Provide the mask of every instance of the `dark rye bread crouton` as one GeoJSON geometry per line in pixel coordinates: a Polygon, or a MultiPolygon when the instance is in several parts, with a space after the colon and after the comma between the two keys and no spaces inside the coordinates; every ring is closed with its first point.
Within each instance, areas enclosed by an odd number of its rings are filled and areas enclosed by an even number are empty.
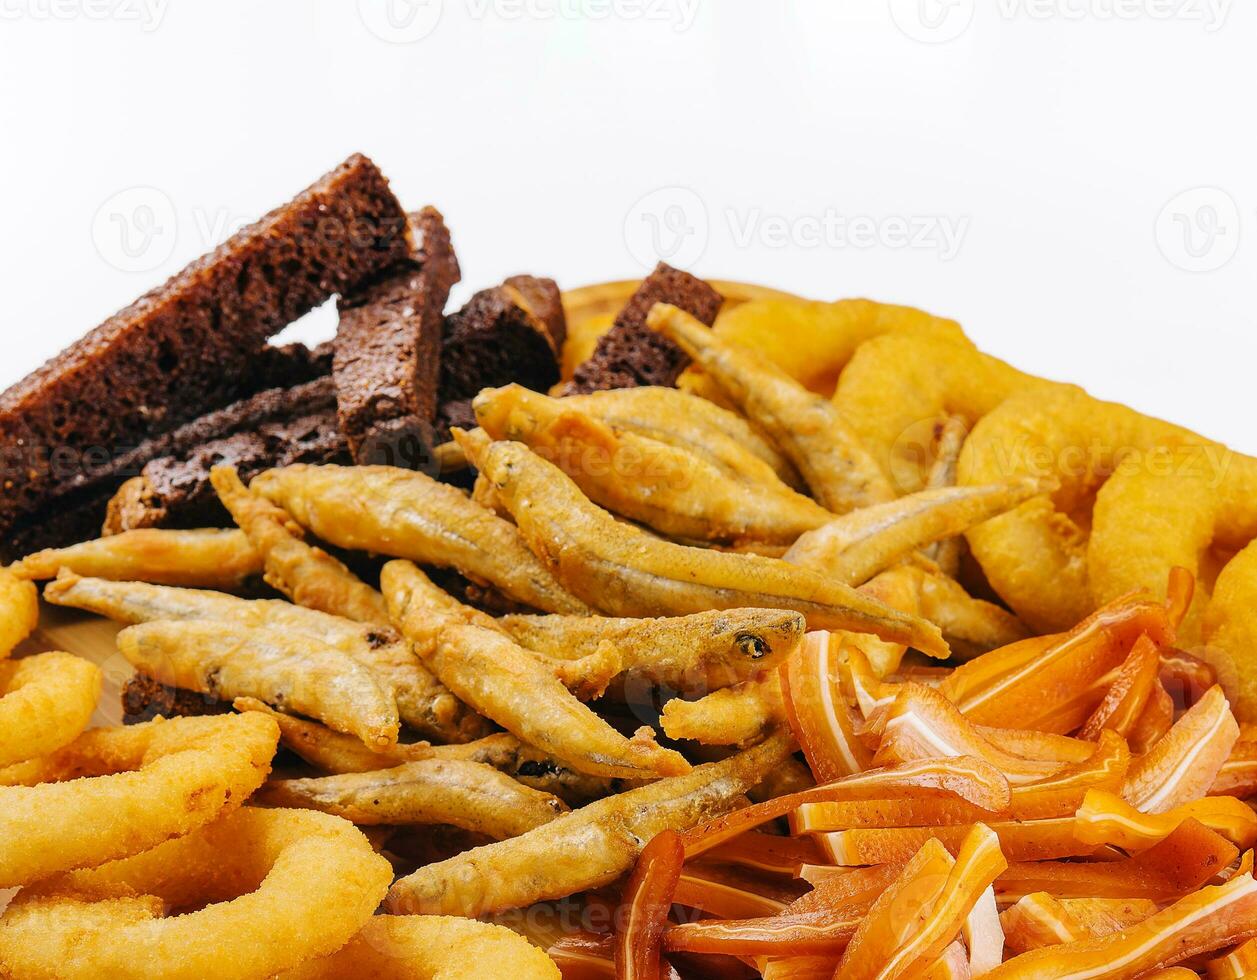
{"type": "MultiPolygon", "coordinates": [[[[250,397],[127,450],[120,445],[114,455],[102,454],[99,459],[85,458],[85,468],[61,488],[37,513],[20,519],[10,534],[0,540],[0,561],[8,561],[44,548],[60,547],[97,536],[105,523],[111,499],[126,480],[137,477],[149,462],[163,457],[184,455],[206,441],[276,418],[291,416],[290,398],[281,398],[278,407],[272,403],[285,390],[328,375],[331,368],[331,344],[311,349],[297,343],[283,347],[263,346],[249,375],[250,397]]],[[[329,408],[334,406],[334,398],[324,396],[329,408]]]]}
{"type": "Polygon", "coordinates": [[[414,247],[413,254],[339,300],[340,319],[335,344],[333,371],[336,385],[340,426],[355,462],[410,466],[419,461],[410,457],[430,446],[436,413],[443,311],[450,289],[462,276],[442,216],[436,209],[428,207],[410,217],[414,247]]]}
{"type": "Polygon", "coordinates": [[[566,336],[566,321],[558,288],[553,280],[528,276],[513,276],[499,286],[477,292],[462,309],[444,319],[437,428],[439,438],[448,439],[450,426],[474,428],[476,424],[470,402],[481,389],[513,383],[544,393],[560,379],[559,359],[566,336]]]}
{"type": "Polygon", "coordinates": [[[588,393],[592,391],[642,386],[673,386],[689,362],[688,358],[674,343],[648,328],[645,321],[650,309],[657,303],[668,303],[686,311],[708,326],[712,326],[724,298],[703,280],[661,262],[643,282],[617,316],[611,329],[600,338],[592,356],[577,368],[571,382],[563,388],[562,394],[588,393]]]}
{"type": "Polygon", "coordinates": [[[231,525],[230,516],[222,506],[208,478],[212,467],[225,462],[235,466],[246,481],[266,469],[298,463],[349,463],[348,448],[337,424],[335,387],[329,376],[289,389],[267,391],[179,428],[166,439],[168,452],[149,459],[138,476],[125,482],[110,502],[104,528],[106,535],[144,527],[192,528],[231,525]]]}
{"type": "Polygon", "coordinates": [[[147,674],[137,673],[122,687],[121,698],[124,724],[134,724],[150,721],[159,715],[167,718],[223,714],[232,710],[231,704],[200,692],[164,685],[147,674]]]}
{"type": "Polygon", "coordinates": [[[404,258],[410,249],[404,213],[377,167],[365,156],[355,155],[289,202],[247,228],[117,314],[0,397],[0,537],[22,516],[33,513],[82,468],[81,455],[96,448],[110,455],[118,445],[132,445],[238,399],[255,358],[266,339],[309,310],[404,258]]]}

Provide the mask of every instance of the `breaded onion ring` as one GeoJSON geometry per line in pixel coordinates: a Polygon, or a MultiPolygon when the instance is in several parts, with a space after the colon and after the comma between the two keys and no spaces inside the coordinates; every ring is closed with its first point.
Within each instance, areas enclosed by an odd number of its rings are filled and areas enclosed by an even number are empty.
{"type": "Polygon", "coordinates": [[[38,593],[32,582],[23,580],[8,568],[0,568],[0,659],[7,658],[14,648],[31,634],[38,624],[38,593]]]}
{"type": "Polygon", "coordinates": [[[1194,461],[1184,453],[1167,454],[1165,461],[1149,459],[1148,464],[1117,471],[1097,492],[1087,553],[1088,583],[1093,601],[1097,606],[1135,589],[1149,589],[1164,595],[1171,567],[1183,567],[1192,573],[1195,588],[1193,600],[1178,633],[1179,645],[1191,645],[1201,638],[1201,622],[1222,563],[1257,536],[1257,467],[1252,459],[1204,443],[1199,451],[1198,466],[1184,468],[1194,461]]]}
{"type": "Polygon", "coordinates": [[[504,926],[453,916],[376,916],[341,950],[282,974],[279,980],[342,980],[351,976],[355,980],[477,980],[484,977],[509,977],[513,980],[558,980],[562,976],[556,964],[540,949],[504,926]]]}
{"type": "Polygon", "coordinates": [[[23,885],[60,872],[126,857],[209,823],[225,810],[239,806],[266,779],[279,737],[276,722],[262,713],[162,720],[125,728],[90,730],[54,754],[0,771],[0,877],[0,887],[23,885]]]}
{"type": "Polygon", "coordinates": [[[1239,720],[1245,722],[1257,722],[1257,618],[1253,617],[1257,604],[1257,542],[1252,542],[1229,562],[1218,577],[1203,619],[1204,648],[1195,651],[1212,664],[1239,720]]]}
{"type": "MultiPolygon", "coordinates": [[[[757,352],[815,393],[831,396],[840,374],[863,344],[887,333],[911,332],[940,337],[961,344],[970,345],[959,324],[914,308],[860,299],[845,299],[832,302],[770,299],[749,302],[732,309],[723,307],[711,330],[721,340],[757,352]]],[[[680,387],[708,394],[707,379],[693,366],[680,378],[680,387]]]]}
{"type": "MultiPolygon", "coordinates": [[[[1026,374],[989,355],[979,352],[969,342],[917,331],[890,333],[862,343],[843,371],[832,401],[901,494],[924,489],[933,463],[929,448],[935,439],[936,426],[947,418],[957,418],[971,426],[1017,392],[1064,387],[1026,374]]],[[[1001,473],[999,478],[1012,477],[1014,473],[1001,473]]]]}
{"type": "Polygon", "coordinates": [[[68,744],[81,734],[89,722],[100,694],[102,680],[100,668],[87,660],[60,652],[49,652],[10,662],[0,662],[0,767],[53,752],[68,744]]]}
{"type": "Polygon", "coordinates": [[[163,977],[169,980],[202,980],[207,977],[262,980],[311,958],[336,952],[370,919],[393,877],[389,863],[374,852],[366,838],[347,821],[318,812],[244,808],[196,831],[131,858],[63,876],[22,893],[0,919],[0,971],[27,978],[85,980],[163,977]]]}
{"type": "MultiPolygon", "coordinates": [[[[1088,580],[1087,555],[1093,500],[1110,476],[1145,469],[1155,472],[1164,466],[1177,475],[1210,480],[1216,488],[1235,458],[1223,448],[1179,427],[1140,414],[1122,405],[1099,401],[1076,389],[1061,387],[1023,391],[1005,402],[975,425],[964,446],[959,463],[960,483],[971,486],[1022,475],[1058,479],[1060,488],[1050,496],[1044,494],[968,530],[969,545],[994,589],[1032,629],[1043,633],[1060,631],[1085,618],[1095,607],[1088,580]]],[[[1163,579],[1140,584],[1145,588],[1161,588],[1163,579]]]]}

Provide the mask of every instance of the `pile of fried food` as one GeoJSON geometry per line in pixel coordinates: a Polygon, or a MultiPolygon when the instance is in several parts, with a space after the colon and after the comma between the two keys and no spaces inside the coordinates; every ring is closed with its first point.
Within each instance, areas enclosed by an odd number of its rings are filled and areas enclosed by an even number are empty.
{"type": "MultiPolygon", "coordinates": [[[[246,485],[230,464],[213,469],[212,483],[235,529],[140,529],[31,555],[0,572],[0,650],[6,655],[38,625],[39,599],[121,622],[117,651],[144,678],[201,696],[205,714],[88,730],[102,687],[97,665],[58,651],[0,661],[0,886],[20,889],[0,918],[0,976],[19,978],[181,977],[954,978],[1239,978],[1257,975],[1257,811],[1257,681],[1249,639],[1254,636],[1251,461],[1179,429],[1019,372],[977,351],[952,322],[883,304],[767,299],[732,306],[710,328],[675,306],[655,304],[646,322],[693,361],[677,387],[645,386],[555,397],[514,385],[483,390],[442,456],[476,475],[470,493],[421,473],[384,466],[292,465],[264,471],[246,485]],[[515,609],[496,616],[435,584],[450,569],[515,609]],[[280,599],[246,593],[258,574],[280,599]],[[370,573],[357,567],[367,555],[389,559],[370,573]]],[[[587,344],[610,324],[598,289],[566,295],[571,344],[587,344]]]]}

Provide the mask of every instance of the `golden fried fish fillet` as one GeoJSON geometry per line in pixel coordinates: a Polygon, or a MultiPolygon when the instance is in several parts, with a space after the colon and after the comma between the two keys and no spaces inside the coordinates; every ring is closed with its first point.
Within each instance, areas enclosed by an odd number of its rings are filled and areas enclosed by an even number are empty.
{"type": "Polygon", "coordinates": [[[520,907],[608,884],[630,868],[647,841],[663,830],[686,830],[735,809],[747,790],[759,783],[765,774],[790,756],[795,746],[792,735],[782,732],[727,760],[700,766],[687,774],[666,779],[584,806],[517,838],[480,847],[440,863],[429,865],[395,882],[386,904],[392,913],[453,914],[473,916],[520,907]]]}
{"type": "Polygon", "coordinates": [[[802,479],[791,462],[745,418],[706,399],[677,389],[657,386],[642,386],[567,396],[564,401],[620,429],[676,446],[704,458],[733,478],[773,486],[784,484],[796,489],[802,486],[802,479]]]}
{"type": "Polygon", "coordinates": [[[572,805],[579,805],[618,790],[622,782],[578,773],[559,760],[521,741],[509,733],[499,732],[463,744],[431,745],[427,742],[403,743],[375,748],[367,748],[357,738],[337,732],[317,722],[276,711],[255,698],[236,698],[233,706],[239,711],[256,711],[268,714],[278,722],[282,744],[318,770],[334,775],[387,769],[423,759],[475,762],[490,766],[524,785],[559,798],[572,805]]]}
{"type": "Polygon", "coordinates": [[[740,607],[788,609],[804,613],[810,627],[866,632],[945,657],[948,649],[936,627],[917,617],[903,614],[808,569],[778,559],[695,548],[664,541],[622,523],[590,502],[561,470],[519,443],[497,442],[481,450],[476,462],[505,506],[509,508],[528,543],[570,590],[607,614],[623,616],[678,615],[740,607]]]}
{"type": "Polygon", "coordinates": [[[893,499],[895,494],[887,478],[856,434],[829,400],[808,390],[775,365],[745,349],[728,344],[687,313],[669,304],[657,304],[648,315],[647,325],[680,346],[733,403],[761,428],[797,467],[820,505],[837,514],[893,499]]]}
{"type": "MultiPolygon", "coordinates": [[[[926,489],[938,489],[957,485],[958,459],[969,430],[965,420],[959,416],[950,415],[935,423],[934,458],[926,479],[926,489]]],[[[964,547],[963,538],[956,536],[937,541],[923,548],[922,553],[935,562],[943,573],[953,578],[957,576],[964,547]]]]}
{"type": "Polygon", "coordinates": [[[234,466],[215,466],[209,477],[220,500],[263,559],[265,581],[299,605],[361,622],[388,625],[387,610],[379,592],[360,580],[342,562],[304,541],[300,529],[283,510],[244,487],[234,466]]]}
{"type": "Polygon", "coordinates": [[[757,541],[786,544],[834,519],[833,514],[778,481],[775,485],[730,479],[724,471],[690,450],[616,428],[562,399],[555,399],[515,385],[481,391],[473,403],[479,423],[491,439],[520,441],[564,470],[591,500],[610,510],[673,538],[726,542],[757,541]]]}
{"type": "Polygon", "coordinates": [[[589,607],[566,591],[531,552],[514,526],[480,506],[457,488],[436,482],[422,473],[382,466],[351,467],[296,465],[262,473],[250,485],[323,540],[338,547],[367,551],[455,569],[477,582],[492,584],[513,600],[544,611],[574,614],[589,613],[589,607]]]}
{"type": "Polygon", "coordinates": [[[242,530],[193,530],[138,529],[57,549],[47,549],[28,556],[9,567],[18,578],[34,580],[53,579],[63,569],[87,576],[123,581],[136,581],[175,586],[234,590],[262,573],[262,560],[242,530]]]}
{"type": "Polygon", "coordinates": [[[710,745],[744,745],[763,737],[764,732],[785,722],[786,715],[779,673],[773,669],[736,685],[718,690],[696,700],[672,699],[665,704],[660,719],[661,727],[669,738],[691,740],[710,745]]]}
{"type": "Polygon", "coordinates": [[[385,568],[381,583],[393,618],[405,636],[414,636],[415,646],[436,675],[468,704],[521,739],[561,759],[579,771],[614,778],[643,778],[680,773],[689,768],[682,756],[655,744],[651,730],[642,729],[631,739],[624,737],[578,700],[549,667],[498,630],[455,622],[445,624],[431,643],[432,622],[426,604],[410,600],[413,590],[426,591],[426,578],[407,562],[392,562],[385,568]]]}
{"type": "Polygon", "coordinates": [[[278,600],[247,600],[217,592],[87,578],[64,572],[45,589],[45,600],[54,605],[77,608],[130,624],[157,621],[223,621],[240,627],[272,630],[311,638],[341,651],[368,669],[395,696],[401,720],[425,736],[449,742],[465,742],[486,735],[492,727],[441,684],[394,629],[361,623],[278,600]]]}
{"type": "Polygon", "coordinates": [[[556,657],[579,658],[596,652],[602,644],[609,643],[620,653],[627,674],[679,691],[698,689],[709,691],[737,683],[775,665],[800,643],[806,627],[804,616],[794,611],[749,608],[708,611],[680,617],[632,618],[508,615],[496,621],[520,646],[556,657]]]}
{"type": "Polygon", "coordinates": [[[525,786],[492,767],[478,762],[429,757],[382,770],[317,777],[269,781],[254,795],[253,800],[275,806],[313,809],[343,817],[359,825],[450,825],[501,840],[515,837],[549,822],[569,808],[558,798],[525,786]]]}
{"type": "Polygon", "coordinates": [[[357,736],[367,746],[391,745],[397,741],[399,722],[395,701],[367,669],[345,653],[310,637],[272,630],[252,629],[218,621],[156,621],[128,627],[118,635],[118,650],[133,667],[164,684],[204,693],[226,700],[245,695],[319,719],[336,730],[357,736]]]}
{"type": "Polygon", "coordinates": [[[785,554],[784,560],[812,568],[849,585],[858,586],[923,546],[952,537],[990,518],[1009,511],[1044,491],[1040,481],[1029,476],[986,485],[929,489],[845,514],[820,528],[802,534],[785,554]]]}

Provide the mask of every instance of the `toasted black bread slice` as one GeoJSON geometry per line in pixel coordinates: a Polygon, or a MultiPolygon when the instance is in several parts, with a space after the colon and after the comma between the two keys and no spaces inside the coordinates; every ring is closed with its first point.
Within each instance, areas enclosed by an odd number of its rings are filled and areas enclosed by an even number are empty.
{"type": "Polygon", "coordinates": [[[21,516],[34,514],[101,454],[108,456],[238,399],[246,392],[254,361],[267,338],[335,294],[347,291],[411,253],[405,213],[371,160],[357,154],[294,198],[111,318],[0,397],[0,539],[6,536],[21,516]]]}
{"type": "Polygon", "coordinates": [[[431,206],[411,216],[414,253],[339,300],[340,315],[333,365],[340,426],[355,462],[408,465],[408,455],[430,445],[437,407],[443,310],[450,290],[461,275],[443,217],[431,206]]]}
{"type": "Polygon", "coordinates": [[[674,343],[646,327],[646,317],[655,303],[668,303],[684,310],[709,326],[713,324],[724,298],[703,280],[661,262],[642,283],[617,316],[611,329],[600,338],[591,357],[577,367],[571,382],[563,387],[562,394],[586,393],[598,390],[643,386],[673,386],[689,362],[688,358],[674,343]]]}
{"type": "Polygon", "coordinates": [[[561,351],[567,332],[559,289],[553,280],[522,275],[509,278],[501,285],[477,292],[462,309],[444,319],[437,427],[439,438],[448,439],[450,426],[469,428],[476,426],[470,402],[484,387],[496,387],[514,382],[537,391],[546,391],[559,380],[561,351]]]}

